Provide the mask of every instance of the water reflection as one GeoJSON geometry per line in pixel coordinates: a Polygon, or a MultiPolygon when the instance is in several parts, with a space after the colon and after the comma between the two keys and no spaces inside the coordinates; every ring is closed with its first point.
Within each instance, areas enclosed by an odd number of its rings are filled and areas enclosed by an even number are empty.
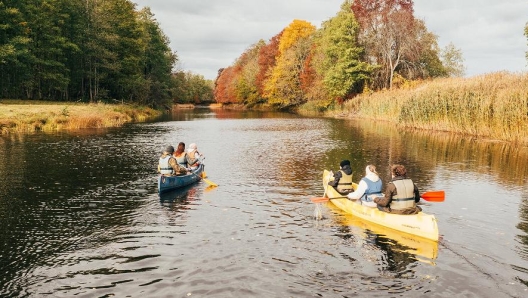
{"type": "Polygon", "coordinates": [[[286,119],[295,118],[300,118],[300,116],[281,112],[263,111],[242,110],[222,109],[211,109],[199,106],[194,109],[174,109],[168,114],[162,116],[161,120],[184,121],[191,121],[199,119],[204,119],[213,117],[217,119],[272,119],[282,118],[286,119]]]}
{"type": "MultiPolygon", "coordinates": [[[[528,147],[516,147],[504,142],[484,141],[469,137],[465,137],[448,133],[416,130],[410,131],[402,131],[396,127],[385,123],[371,122],[367,125],[354,121],[345,121],[348,130],[337,129],[333,131],[346,134],[352,131],[350,135],[351,142],[361,149],[361,156],[373,156],[373,162],[383,166],[395,163],[402,163],[412,165],[413,177],[420,177],[434,171],[438,165],[449,166],[452,170],[461,171],[467,171],[482,174],[495,173],[502,183],[523,186],[527,184],[528,166],[528,147]],[[354,138],[357,133],[360,137],[354,138]]],[[[385,177],[389,178],[388,167],[381,167],[385,177]]]]}
{"type": "MultiPolygon", "coordinates": [[[[357,238],[368,239],[370,243],[374,243],[387,255],[391,255],[400,260],[417,260],[434,265],[432,261],[437,258],[438,252],[438,243],[430,240],[399,232],[361,219],[345,213],[334,205],[330,203],[324,204],[333,211],[334,215],[332,218],[336,223],[343,227],[343,230],[353,234],[357,238]],[[419,257],[423,257],[421,260],[419,257]]],[[[399,272],[403,268],[393,268],[395,272],[399,272]]],[[[392,257],[388,257],[387,260],[393,259],[392,257]]],[[[400,262],[399,265],[405,265],[400,262]]]]}
{"type": "Polygon", "coordinates": [[[482,142],[444,134],[404,131],[384,123],[349,120],[305,118],[284,114],[198,109],[174,112],[159,122],[129,125],[124,128],[55,134],[13,135],[0,137],[0,259],[1,265],[0,296],[177,296],[200,295],[269,297],[274,296],[326,296],[397,295],[404,292],[413,296],[483,296],[490,295],[519,297],[526,293],[528,276],[528,200],[526,186],[528,156],[525,148],[513,148],[504,143],[482,142]],[[388,168],[391,163],[403,162],[422,191],[438,189],[446,191],[446,202],[425,204],[423,209],[437,217],[442,240],[436,245],[419,241],[350,217],[324,206],[322,211],[331,214],[314,226],[312,197],[322,195],[321,175],[324,169],[335,169],[345,156],[352,161],[355,182],[359,181],[367,164],[376,164],[384,181],[389,181],[388,168]],[[195,142],[206,155],[207,173],[220,186],[211,190],[202,182],[160,197],[156,188],[156,165],[162,146],[180,141],[195,142]]]}
{"type": "Polygon", "coordinates": [[[172,191],[160,194],[160,201],[161,205],[168,207],[171,209],[185,209],[185,205],[187,205],[196,199],[196,187],[198,187],[194,184],[178,189],[172,190],[172,191]]]}

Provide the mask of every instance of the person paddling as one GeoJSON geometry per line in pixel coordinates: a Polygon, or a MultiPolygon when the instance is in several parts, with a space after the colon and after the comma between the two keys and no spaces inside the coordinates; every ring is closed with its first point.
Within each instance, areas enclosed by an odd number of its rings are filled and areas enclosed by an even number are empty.
{"type": "Polygon", "coordinates": [[[344,160],[340,162],[340,170],[334,173],[334,180],[328,182],[328,185],[332,186],[341,194],[345,195],[353,191],[352,182],[353,171],[352,171],[349,160],[344,160]]]}
{"type": "Polygon", "coordinates": [[[172,156],[174,152],[174,147],[169,145],[164,150],[159,160],[158,165],[158,172],[163,175],[169,176],[176,175],[183,175],[187,174],[187,170],[183,167],[179,166],[175,158],[172,156]]]}
{"type": "Polygon", "coordinates": [[[188,165],[187,154],[185,151],[185,143],[181,142],[180,142],[176,150],[173,155],[177,162],[179,166],[186,168],[188,168],[188,165]]]}
{"type": "Polygon", "coordinates": [[[382,197],[382,181],[379,176],[374,165],[367,165],[365,171],[366,175],[361,179],[356,190],[348,195],[347,197],[352,200],[356,200],[361,199],[362,204],[371,207],[375,207],[378,205],[372,201],[376,197],[382,197]]]}
{"type": "Polygon", "coordinates": [[[415,204],[420,201],[420,196],[418,188],[411,179],[407,178],[407,173],[406,169],[403,165],[395,164],[391,168],[392,181],[388,183],[386,189],[384,197],[380,197],[374,198],[374,202],[378,205],[378,209],[389,213],[400,214],[416,214],[423,210],[415,204]]]}
{"type": "Polygon", "coordinates": [[[204,158],[204,156],[198,151],[197,146],[195,143],[191,143],[188,150],[187,151],[187,156],[188,166],[193,170],[197,168],[201,163],[204,158]]]}

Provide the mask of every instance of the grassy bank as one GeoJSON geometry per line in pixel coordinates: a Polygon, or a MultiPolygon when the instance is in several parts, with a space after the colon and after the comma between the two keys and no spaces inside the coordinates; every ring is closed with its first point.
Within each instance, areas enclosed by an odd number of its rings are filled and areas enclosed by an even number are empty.
{"type": "Polygon", "coordinates": [[[0,133],[4,134],[11,133],[25,133],[39,131],[49,131],[68,130],[84,128],[92,128],[115,127],[123,125],[124,123],[142,121],[159,116],[162,112],[150,108],[127,105],[99,104],[67,103],[53,102],[6,100],[0,100],[0,133]]]}
{"type": "Polygon", "coordinates": [[[528,74],[501,72],[468,78],[460,78],[438,79],[428,82],[424,82],[408,88],[364,94],[346,102],[343,106],[327,112],[327,116],[337,116],[367,118],[389,121],[403,127],[447,131],[491,139],[502,140],[520,144],[528,144],[528,74]]]}

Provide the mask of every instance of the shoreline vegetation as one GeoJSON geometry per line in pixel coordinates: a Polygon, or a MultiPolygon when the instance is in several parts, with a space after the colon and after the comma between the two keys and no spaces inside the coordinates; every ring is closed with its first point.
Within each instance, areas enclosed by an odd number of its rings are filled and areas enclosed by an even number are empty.
{"type": "Polygon", "coordinates": [[[0,134],[20,133],[47,132],[88,128],[98,128],[119,127],[126,123],[144,121],[155,118],[162,115],[162,111],[147,107],[123,104],[85,103],[59,102],[28,100],[0,100],[0,134]]]}
{"type": "MultiPolygon", "coordinates": [[[[301,115],[346,118],[367,119],[374,121],[385,121],[404,128],[446,132],[486,139],[503,141],[518,145],[528,146],[528,73],[497,72],[469,78],[444,78],[412,83],[397,89],[374,92],[366,92],[340,105],[334,105],[325,110],[321,110],[319,105],[310,103],[304,104],[293,112],[301,115]]],[[[2,134],[17,132],[52,131],[70,129],[111,127],[120,126],[125,123],[143,121],[160,116],[163,111],[138,106],[118,104],[85,104],[12,100],[0,100],[0,130],[2,134]]],[[[272,106],[246,106],[238,104],[227,104],[218,103],[208,106],[213,109],[258,110],[273,110],[272,106]]],[[[172,109],[192,109],[195,105],[185,104],[181,105],[175,104],[172,109]]]]}
{"type": "Polygon", "coordinates": [[[322,113],[325,117],[356,118],[386,121],[405,128],[449,132],[467,136],[503,141],[518,145],[528,145],[528,73],[497,72],[468,78],[439,78],[427,81],[413,83],[398,89],[364,93],[346,102],[340,106],[332,106],[328,110],[319,112],[308,104],[301,106],[297,112],[306,115],[322,113]]]}

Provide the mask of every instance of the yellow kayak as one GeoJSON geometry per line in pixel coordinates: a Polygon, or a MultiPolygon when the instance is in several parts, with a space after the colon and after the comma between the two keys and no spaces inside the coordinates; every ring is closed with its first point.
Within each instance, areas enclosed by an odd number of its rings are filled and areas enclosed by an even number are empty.
{"type": "MultiPolygon", "coordinates": [[[[326,195],[330,200],[330,202],[345,212],[370,222],[392,229],[409,234],[421,237],[435,241],[438,241],[439,235],[437,223],[435,216],[423,212],[413,215],[402,215],[383,212],[374,207],[368,207],[361,204],[359,200],[350,200],[339,193],[333,187],[328,185],[328,182],[333,176],[331,172],[325,170],[323,174],[323,185],[326,195]]],[[[353,184],[354,189],[357,188],[357,184],[353,184]]]]}

